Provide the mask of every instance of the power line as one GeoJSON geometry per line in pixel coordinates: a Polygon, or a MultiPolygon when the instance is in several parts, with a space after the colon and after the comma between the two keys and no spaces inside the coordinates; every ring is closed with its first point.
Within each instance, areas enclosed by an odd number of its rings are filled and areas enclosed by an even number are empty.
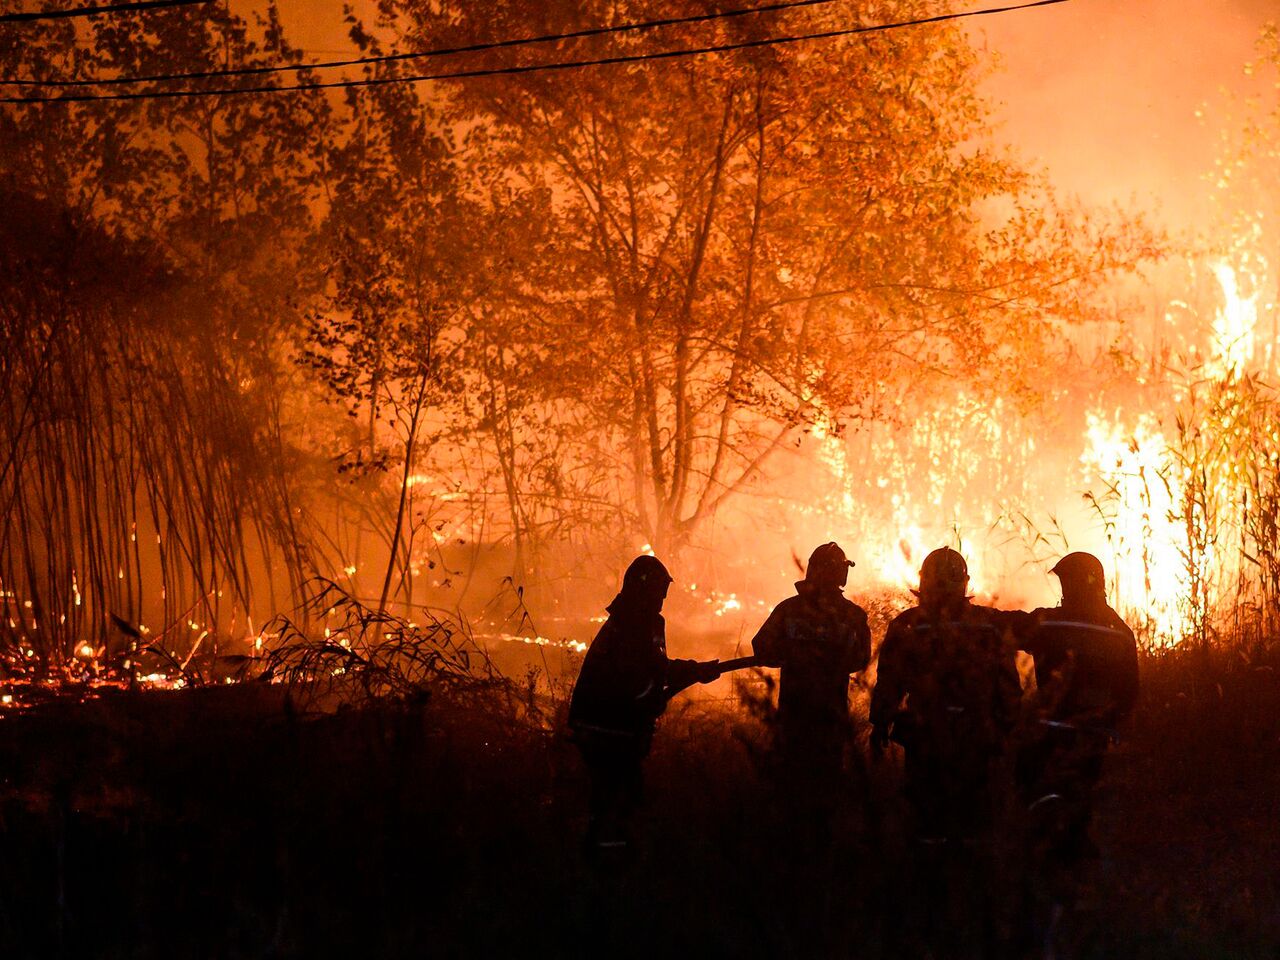
{"type": "Polygon", "coordinates": [[[210,2],[210,0],[131,0],[131,2],[92,5],[56,10],[11,13],[0,15],[0,22],[25,22],[45,20],[75,18],[103,14],[131,12],[143,12],[163,8],[192,5],[210,2]]]}
{"type": "Polygon", "coordinates": [[[191,90],[131,92],[110,94],[81,94],[57,97],[1,97],[0,103],[24,104],[98,102],[162,99],[184,99],[201,97],[369,87],[393,84],[517,75],[599,66],[673,59],[879,32],[1066,3],[1071,0],[1034,0],[1024,3],[887,23],[695,47],[680,48],[647,53],[494,68],[485,68],[429,74],[368,78],[277,86],[261,86],[191,90]]]}
{"type": "Polygon", "coordinates": [[[402,53],[324,61],[307,64],[288,64],[147,75],[109,79],[42,80],[30,78],[0,80],[0,84],[23,86],[72,87],[118,85],[152,82],[244,76],[386,63],[468,53],[472,53],[544,43],[655,29],[671,26],[694,24],[771,12],[830,4],[838,0],[789,0],[753,7],[746,7],[711,13],[629,22],[612,26],[588,28],[574,31],[402,53]]]}

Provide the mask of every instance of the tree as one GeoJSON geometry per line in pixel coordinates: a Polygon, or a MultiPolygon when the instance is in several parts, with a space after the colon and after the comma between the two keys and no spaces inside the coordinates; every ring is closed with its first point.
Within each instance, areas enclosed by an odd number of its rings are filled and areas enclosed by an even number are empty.
{"type": "MultiPolygon", "coordinates": [[[[350,416],[367,424],[364,437],[344,455],[343,470],[377,475],[396,468],[398,478],[390,525],[380,524],[378,513],[370,518],[383,534],[389,552],[378,599],[379,614],[402,589],[411,595],[415,522],[415,468],[435,439],[455,426],[460,390],[457,362],[462,298],[459,276],[469,248],[463,204],[457,194],[451,147],[433,110],[407,84],[351,90],[346,101],[352,119],[329,152],[330,204],[324,227],[324,248],[330,281],[325,301],[309,326],[302,357],[334,398],[347,406],[350,416]]],[[[356,33],[367,52],[380,52],[372,37],[356,33]]]]}
{"type": "MultiPolygon", "coordinates": [[[[761,482],[774,455],[808,425],[832,430],[883,417],[904,392],[940,396],[960,382],[1025,398],[1037,395],[1036,373],[1054,338],[1054,323],[1083,318],[1089,295],[1111,270],[1132,266],[1150,251],[1143,238],[1055,207],[1044,189],[992,143],[977,54],[957,28],[934,26],[804,45],[762,47],[724,55],[461,81],[442,94],[449,128],[467,130],[462,158],[487,184],[500,181],[528,207],[532,243],[509,237],[504,301],[513,313],[538,319],[522,325],[505,316],[497,329],[539,336],[519,348],[540,361],[502,375],[536,372],[510,393],[527,410],[574,406],[606,476],[627,478],[622,490],[603,483],[593,493],[616,504],[624,523],[661,551],[681,547],[729,499],[761,482]]],[[[476,42],[712,9],[700,3],[490,4],[483,10],[450,2],[433,9],[387,0],[380,9],[407,47],[476,42]]],[[[550,61],[747,39],[846,23],[841,13],[809,11],[801,17],[758,17],[537,49],[536,59],[550,61]]],[[[893,0],[861,10],[865,21],[902,19],[923,7],[893,0]]],[[[504,52],[478,61],[483,66],[511,61],[504,52]]]]}

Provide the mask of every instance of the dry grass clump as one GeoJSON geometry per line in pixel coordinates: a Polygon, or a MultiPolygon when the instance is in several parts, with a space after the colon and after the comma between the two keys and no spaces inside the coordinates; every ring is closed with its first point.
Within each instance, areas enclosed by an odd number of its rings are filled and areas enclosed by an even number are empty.
{"type": "Polygon", "coordinates": [[[264,657],[263,680],[288,684],[300,705],[367,706],[390,701],[425,702],[432,697],[445,697],[455,708],[461,705],[513,707],[514,685],[499,673],[486,653],[475,641],[461,616],[423,609],[414,622],[385,610],[379,611],[365,604],[331,579],[315,578],[310,583],[301,623],[286,615],[277,616],[263,631],[274,638],[264,657]]]}

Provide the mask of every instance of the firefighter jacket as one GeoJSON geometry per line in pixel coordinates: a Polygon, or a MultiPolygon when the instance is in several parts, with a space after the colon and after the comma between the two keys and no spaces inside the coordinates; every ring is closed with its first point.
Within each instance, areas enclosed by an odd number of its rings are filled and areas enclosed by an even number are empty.
{"type": "Polygon", "coordinates": [[[873,725],[883,730],[894,727],[893,737],[907,749],[933,741],[966,741],[970,749],[989,754],[998,753],[1017,716],[1021,698],[1021,686],[1017,669],[1015,632],[1027,618],[1025,613],[999,611],[961,599],[936,608],[913,607],[891,621],[879,653],[876,684],[871,699],[870,718],[873,725]]]}
{"type": "Polygon", "coordinates": [[[675,683],[698,664],[692,661],[669,660],[666,653],[664,618],[660,614],[615,602],[610,608],[610,615],[589,647],[572,694],[568,722],[576,735],[604,734],[644,738],[651,735],[658,717],[665,709],[667,701],[666,690],[668,683],[675,683]]]}
{"type": "Polygon", "coordinates": [[[1020,646],[1034,658],[1038,705],[1050,719],[1065,723],[1110,727],[1124,719],[1132,712],[1139,690],[1137,645],[1132,631],[1102,597],[1092,602],[1065,604],[1058,607],[1036,609],[1031,615],[1032,626],[1020,646]]]}
{"type": "Polygon", "coordinates": [[[779,720],[785,724],[804,721],[837,723],[846,722],[848,713],[848,679],[850,674],[864,669],[870,660],[870,636],[866,611],[843,596],[838,587],[819,587],[807,580],[796,583],[797,595],[786,599],[773,610],[752,641],[753,652],[765,665],[781,667],[779,698],[779,720]]]}

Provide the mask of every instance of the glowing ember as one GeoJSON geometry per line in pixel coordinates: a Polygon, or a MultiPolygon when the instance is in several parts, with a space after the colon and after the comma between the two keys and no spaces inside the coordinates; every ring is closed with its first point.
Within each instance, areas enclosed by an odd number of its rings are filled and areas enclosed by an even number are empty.
{"type": "Polygon", "coordinates": [[[168,690],[174,690],[181,689],[187,685],[182,677],[171,677],[166,674],[157,672],[138,676],[137,681],[141,684],[155,689],[168,690]]]}
{"type": "Polygon", "coordinates": [[[538,635],[529,636],[507,633],[500,633],[496,634],[476,634],[476,640],[493,640],[504,642],[518,643],[533,646],[557,648],[565,649],[577,653],[584,653],[588,647],[588,643],[567,639],[555,639],[538,635]]]}
{"type": "Polygon", "coordinates": [[[712,613],[716,616],[723,616],[729,612],[741,610],[743,605],[736,595],[732,593],[725,596],[719,596],[714,594],[707,598],[707,602],[713,605],[712,613]]]}

